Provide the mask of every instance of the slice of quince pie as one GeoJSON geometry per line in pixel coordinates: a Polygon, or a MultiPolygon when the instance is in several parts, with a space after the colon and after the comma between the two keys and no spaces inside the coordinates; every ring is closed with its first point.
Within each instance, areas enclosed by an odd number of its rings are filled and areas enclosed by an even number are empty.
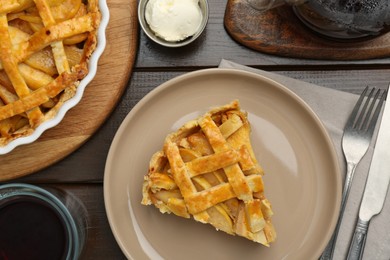
{"type": "Polygon", "coordinates": [[[142,204],[147,205],[153,204],[163,213],[173,213],[178,216],[186,218],[192,217],[197,221],[211,224],[217,229],[232,235],[238,235],[267,246],[276,239],[276,233],[271,220],[273,213],[270,202],[266,198],[264,194],[263,172],[254,155],[250,140],[250,125],[245,112],[241,111],[238,101],[234,101],[229,104],[214,108],[197,119],[186,123],[177,131],[167,136],[162,150],[155,153],[150,160],[149,170],[144,179],[142,204]]]}

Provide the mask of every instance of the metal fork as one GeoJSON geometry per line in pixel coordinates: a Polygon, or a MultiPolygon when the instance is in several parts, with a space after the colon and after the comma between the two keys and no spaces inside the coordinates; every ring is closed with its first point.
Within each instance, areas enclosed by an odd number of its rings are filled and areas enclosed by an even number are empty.
{"type": "Polygon", "coordinates": [[[337,238],[346,203],[357,164],[359,163],[367,151],[378,119],[384,98],[383,99],[385,93],[382,94],[382,98],[378,100],[381,91],[379,88],[375,93],[375,88],[369,90],[369,87],[366,87],[357,102],[345,126],[344,133],[342,139],[342,146],[347,165],[347,171],[342,194],[340,213],[334,232],[328,244],[320,258],[322,260],[328,260],[332,259],[337,238]],[[368,96],[366,98],[367,92],[369,92],[368,96]]]}

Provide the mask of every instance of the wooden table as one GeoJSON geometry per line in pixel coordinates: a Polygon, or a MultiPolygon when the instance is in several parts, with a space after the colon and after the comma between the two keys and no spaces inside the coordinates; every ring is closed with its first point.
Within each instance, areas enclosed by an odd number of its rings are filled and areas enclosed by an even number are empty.
{"type": "Polygon", "coordinates": [[[77,196],[84,202],[90,217],[89,236],[82,259],[121,259],[125,258],[115,240],[109,226],[105,211],[103,193],[103,182],[105,162],[111,142],[122,121],[132,108],[150,91],[160,84],[176,76],[196,70],[217,67],[222,58],[323,86],[353,93],[359,93],[367,85],[376,86],[384,88],[390,83],[390,58],[382,59],[355,61],[341,61],[305,60],[280,57],[257,52],[240,45],[233,40],[225,30],[223,20],[227,0],[209,0],[210,15],[209,22],[203,35],[191,45],[177,49],[168,49],[157,45],[147,39],[145,34],[140,32],[139,48],[135,65],[126,89],[116,108],[100,129],[85,144],[64,159],[45,169],[25,177],[13,180],[11,182],[23,182],[37,184],[49,184],[69,191],[77,196]]]}

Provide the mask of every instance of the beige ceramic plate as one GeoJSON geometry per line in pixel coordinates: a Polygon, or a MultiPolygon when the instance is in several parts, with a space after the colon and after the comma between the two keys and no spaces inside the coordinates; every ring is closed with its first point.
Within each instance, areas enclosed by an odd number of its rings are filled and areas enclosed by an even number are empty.
{"type": "Polygon", "coordinates": [[[221,69],[209,69],[186,74],[162,84],[139,102],[124,120],[113,141],[106,163],[104,183],[104,194],[106,210],[111,228],[116,239],[126,257],[135,259],[202,259],[317,259],[330,237],[336,221],[341,195],[341,180],[335,152],[327,132],[317,117],[301,99],[281,85],[269,79],[253,74],[241,71],[221,69]],[[168,133],[175,130],[185,122],[207,111],[210,107],[227,103],[234,99],[239,99],[242,109],[248,111],[252,127],[252,143],[258,159],[266,171],[265,182],[265,192],[274,207],[274,223],[278,236],[277,241],[268,248],[245,239],[218,232],[211,226],[178,217],[174,215],[162,214],[153,206],[140,205],[143,176],[147,173],[149,159],[153,153],[162,148],[163,140],[168,133]]]}

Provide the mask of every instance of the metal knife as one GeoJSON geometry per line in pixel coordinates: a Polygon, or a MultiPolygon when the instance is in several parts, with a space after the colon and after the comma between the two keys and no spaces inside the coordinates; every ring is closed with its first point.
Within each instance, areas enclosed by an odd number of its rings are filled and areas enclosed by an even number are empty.
{"type": "Polygon", "coordinates": [[[387,90],[387,95],[385,107],[382,116],[381,123],[378,134],[373,155],[372,161],[370,165],[369,173],[367,179],[363,196],[360,207],[358,220],[356,224],[354,233],[349,250],[347,259],[349,260],[362,259],[369,224],[372,217],[380,213],[383,207],[385,201],[390,179],[390,104],[386,104],[390,102],[389,96],[390,98],[389,90],[387,90]]]}

